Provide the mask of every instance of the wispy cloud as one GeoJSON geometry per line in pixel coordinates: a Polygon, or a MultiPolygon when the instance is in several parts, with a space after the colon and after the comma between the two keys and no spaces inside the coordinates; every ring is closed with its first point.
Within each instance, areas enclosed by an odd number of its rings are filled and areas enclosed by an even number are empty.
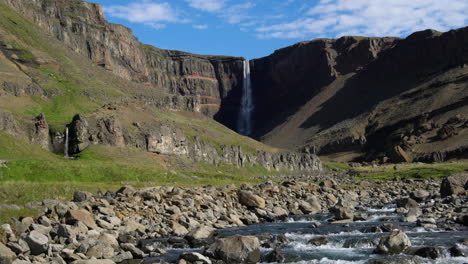
{"type": "Polygon", "coordinates": [[[362,35],[375,36],[404,35],[414,31],[430,28],[442,30],[464,26],[468,23],[468,0],[452,0],[448,3],[438,0],[323,0],[317,5],[309,9],[304,16],[291,21],[258,27],[256,29],[259,38],[306,38],[322,36],[362,35]]]}
{"type": "Polygon", "coordinates": [[[192,27],[196,29],[203,30],[208,28],[208,25],[204,24],[200,25],[192,25],[192,27]]]}
{"type": "Polygon", "coordinates": [[[185,0],[191,7],[197,9],[209,12],[213,12],[218,11],[224,7],[225,1],[226,0],[185,0]]]}
{"type": "Polygon", "coordinates": [[[163,3],[157,3],[146,1],[141,2],[137,2],[131,3],[127,5],[116,5],[108,6],[104,9],[110,16],[120,18],[127,20],[131,22],[144,23],[167,22],[177,22],[181,20],[177,17],[177,12],[173,9],[169,3],[161,2],[163,3]]]}

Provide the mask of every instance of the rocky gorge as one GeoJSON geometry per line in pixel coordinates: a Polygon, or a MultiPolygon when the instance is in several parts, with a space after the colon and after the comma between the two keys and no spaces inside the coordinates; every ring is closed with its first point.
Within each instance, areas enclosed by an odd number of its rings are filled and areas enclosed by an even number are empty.
{"type": "MultiPolygon", "coordinates": [[[[338,183],[328,176],[309,178],[321,183],[284,181],[277,184],[269,181],[259,185],[226,186],[218,188],[210,186],[191,188],[163,186],[137,190],[127,185],[116,191],[97,194],[75,191],[72,201],[47,200],[26,205],[41,208],[44,213],[35,219],[28,217],[16,220],[13,225],[1,225],[7,236],[6,244],[0,244],[0,263],[163,263],[167,261],[181,263],[232,263],[289,262],[293,260],[287,253],[295,236],[309,238],[307,249],[313,252],[332,242],[334,236],[373,233],[376,237],[350,240],[348,248],[365,248],[370,244],[369,252],[375,251],[364,263],[426,263],[425,259],[440,261],[435,263],[466,263],[467,245],[466,237],[468,223],[467,192],[468,174],[456,174],[442,180],[379,182],[357,181],[348,177],[338,183]],[[409,239],[405,232],[413,232],[413,227],[429,236],[435,229],[441,237],[446,231],[451,237],[447,246],[429,246],[428,242],[420,245],[418,234],[411,233],[409,239]],[[272,227],[284,225],[282,233],[272,227]],[[311,219],[304,222],[301,218],[311,219]]],[[[320,258],[315,263],[332,263],[320,258]]],[[[333,261],[341,258],[328,256],[333,261]]]]}

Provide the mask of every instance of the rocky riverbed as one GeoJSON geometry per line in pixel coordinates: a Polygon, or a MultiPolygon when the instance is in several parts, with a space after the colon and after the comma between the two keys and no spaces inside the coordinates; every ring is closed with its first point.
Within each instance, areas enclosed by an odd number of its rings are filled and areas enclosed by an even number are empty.
{"type": "Polygon", "coordinates": [[[36,204],[44,213],[35,219],[28,217],[1,226],[8,237],[5,244],[0,243],[0,264],[45,263],[69,263],[82,264],[105,263],[257,263],[261,262],[344,263],[467,263],[468,229],[467,174],[457,174],[443,180],[405,181],[365,181],[324,179],[320,183],[285,181],[279,183],[267,182],[257,185],[227,186],[216,188],[211,186],[188,188],[162,186],[137,190],[129,186],[124,186],[116,192],[108,192],[95,195],[77,190],[72,201],[46,200],[36,204]]]}

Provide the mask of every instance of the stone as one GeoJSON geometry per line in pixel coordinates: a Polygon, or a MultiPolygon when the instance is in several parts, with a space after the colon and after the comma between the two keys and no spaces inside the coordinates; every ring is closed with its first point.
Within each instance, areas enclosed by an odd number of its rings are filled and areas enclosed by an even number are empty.
{"type": "Polygon", "coordinates": [[[261,254],[260,253],[260,247],[259,238],[252,236],[240,236],[232,236],[220,239],[211,245],[205,252],[206,255],[212,257],[212,258],[221,260],[227,263],[256,263],[260,261],[261,254]]]}
{"type": "Polygon", "coordinates": [[[81,222],[87,226],[89,228],[96,229],[98,228],[95,221],[93,216],[89,211],[82,209],[78,210],[70,210],[67,212],[66,219],[66,223],[69,224],[73,225],[77,223],[77,222],[81,222]]]}
{"type": "Polygon", "coordinates": [[[288,215],[288,211],[281,207],[275,206],[277,207],[274,207],[272,211],[273,211],[273,214],[279,217],[283,216],[287,216],[288,215]]]}
{"type": "Polygon", "coordinates": [[[400,231],[393,231],[388,235],[384,236],[380,239],[379,244],[376,249],[374,253],[386,255],[399,254],[411,247],[411,242],[407,235],[404,232],[400,231]]]}
{"type": "Polygon", "coordinates": [[[417,202],[414,200],[410,198],[404,198],[396,201],[396,206],[399,208],[407,208],[405,209],[413,208],[417,208],[419,206],[417,202]]]}
{"type": "Polygon", "coordinates": [[[250,192],[244,191],[239,191],[238,194],[238,198],[240,203],[248,207],[261,208],[259,209],[265,208],[265,200],[259,196],[254,194],[250,192]]]}
{"type": "Polygon", "coordinates": [[[415,200],[420,202],[425,200],[428,196],[429,198],[430,193],[424,190],[420,189],[419,189],[415,191],[411,194],[411,197],[415,200]]]}
{"type": "Polygon", "coordinates": [[[89,200],[92,196],[92,194],[88,192],[79,191],[75,191],[73,195],[73,201],[76,202],[84,202],[89,200]]]}
{"type": "Polygon", "coordinates": [[[354,217],[354,214],[352,210],[350,208],[344,207],[334,207],[330,209],[330,212],[333,213],[336,220],[346,220],[350,219],[351,221],[354,217]]]}
{"type": "Polygon", "coordinates": [[[16,258],[16,254],[9,248],[0,242],[0,264],[12,264],[12,263],[16,258]]]}
{"type": "Polygon", "coordinates": [[[25,240],[27,243],[30,249],[32,255],[38,255],[43,253],[47,251],[49,244],[48,246],[49,241],[48,237],[36,231],[32,231],[26,236],[25,240]]]}
{"type": "Polygon", "coordinates": [[[451,256],[456,257],[464,257],[466,256],[463,251],[460,247],[460,246],[456,245],[458,246],[454,246],[449,249],[449,252],[451,256]]]}
{"type": "Polygon", "coordinates": [[[210,259],[205,256],[202,255],[202,254],[195,252],[188,252],[190,253],[185,253],[180,256],[179,259],[180,261],[181,259],[190,262],[188,263],[206,264],[210,264],[212,263],[210,259]]]}
{"type": "Polygon", "coordinates": [[[184,226],[174,221],[172,221],[171,224],[173,232],[173,234],[177,236],[182,237],[188,234],[190,232],[184,226]]]}
{"type": "Polygon", "coordinates": [[[102,243],[98,243],[95,245],[90,247],[86,252],[86,256],[90,258],[107,259],[111,258],[115,255],[115,251],[113,247],[109,245],[102,243]]]}
{"type": "Polygon", "coordinates": [[[130,243],[123,243],[125,244],[121,244],[120,246],[123,250],[128,251],[132,254],[133,257],[137,259],[141,259],[145,257],[145,253],[141,250],[139,249],[134,245],[130,243]]]}
{"type": "Polygon", "coordinates": [[[284,254],[279,248],[275,249],[271,252],[266,255],[263,259],[263,262],[270,263],[284,263],[286,260],[286,258],[284,254]]]}
{"type": "Polygon", "coordinates": [[[119,194],[127,196],[129,196],[135,193],[136,192],[134,188],[132,186],[126,185],[128,186],[124,186],[119,189],[116,193],[119,194]]]}
{"type": "Polygon", "coordinates": [[[440,254],[440,252],[437,248],[431,247],[426,247],[416,250],[416,252],[414,254],[418,256],[420,256],[424,258],[436,259],[439,258],[440,254]]]}
{"type": "Polygon", "coordinates": [[[72,262],[71,264],[116,264],[115,262],[109,259],[90,259],[88,260],[77,260],[72,262]]]}
{"type": "Polygon", "coordinates": [[[454,194],[456,195],[465,192],[467,188],[468,184],[468,173],[461,173],[459,174],[455,174],[443,179],[441,185],[440,190],[440,194],[443,198],[454,194]]]}
{"type": "Polygon", "coordinates": [[[325,245],[329,242],[328,241],[327,237],[316,237],[318,238],[313,238],[308,241],[307,243],[315,246],[320,246],[325,245]]]}
{"type": "Polygon", "coordinates": [[[119,254],[113,257],[112,258],[113,261],[117,263],[120,263],[126,260],[134,259],[133,258],[133,256],[131,252],[127,251],[124,252],[119,254]]]}
{"type": "Polygon", "coordinates": [[[213,235],[216,230],[217,229],[207,226],[203,226],[205,225],[201,226],[200,226],[194,229],[186,235],[186,239],[190,241],[196,240],[200,240],[207,239],[213,236],[213,235]]]}

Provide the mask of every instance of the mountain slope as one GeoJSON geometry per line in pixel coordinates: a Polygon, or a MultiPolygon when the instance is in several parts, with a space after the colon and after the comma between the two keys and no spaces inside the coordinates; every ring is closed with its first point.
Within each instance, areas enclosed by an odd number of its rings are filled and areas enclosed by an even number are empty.
{"type": "MultiPolygon", "coordinates": [[[[241,58],[196,55],[177,51],[162,50],[139,43],[126,28],[103,21],[100,6],[76,0],[38,1],[11,1],[1,0],[0,6],[0,137],[2,144],[8,141],[10,147],[1,152],[0,159],[8,160],[9,172],[3,180],[14,179],[24,173],[34,172],[39,178],[59,174],[62,169],[67,172],[65,176],[72,177],[74,171],[79,175],[102,171],[115,162],[110,174],[135,175],[132,169],[138,164],[136,171],[147,170],[145,175],[158,177],[172,171],[205,172],[213,174],[238,174],[253,176],[266,173],[270,170],[321,170],[320,161],[314,156],[277,149],[240,135],[210,118],[219,111],[204,111],[203,96],[209,96],[220,87],[231,89],[236,82],[237,72],[229,70],[243,64],[241,58]],[[136,78],[140,74],[139,56],[143,56],[142,64],[148,72],[148,81],[136,78]],[[63,158],[66,141],[69,146],[68,153],[80,158],[74,163],[63,158]],[[125,42],[131,42],[142,50],[125,49],[125,42]],[[101,45],[102,50],[96,53],[94,48],[88,51],[86,45],[101,45]],[[109,54],[104,65],[98,58],[103,54],[109,54]],[[104,161],[104,168],[92,160],[104,161]],[[53,162],[61,166],[47,166],[53,162]],[[57,154],[45,154],[46,150],[57,154]],[[39,145],[43,151],[36,151],[39,145]],[[140,55],[130,52],[142,52],[140,55]]],[[[221,101],[217,93],[213,100],[221,101]]]]}
{"type": "Polygon", "coordinates": [[[301,149],[307,148],[314,149],[322,156],[351,160],[355,158],[369,160],[376,159],[398,161],[422,160],[426,161],[443,160],[452,156],[461,157],[466,154],[468,133],[466,122],[468,107],[468,27],[443,33],[429,30],[415,33],[405,39],[346,37],[335,40],[319,40],[298,44],[278,51],[270,56],[253,61],[252,80],[255,92],[257,136],[264,142],[278,147],[301,149]],[[273,91],[276,96],[265,98],[262,94],[273,91]],[[450,130],[447,135],[442,135],[444,130],[450,130]]]}

